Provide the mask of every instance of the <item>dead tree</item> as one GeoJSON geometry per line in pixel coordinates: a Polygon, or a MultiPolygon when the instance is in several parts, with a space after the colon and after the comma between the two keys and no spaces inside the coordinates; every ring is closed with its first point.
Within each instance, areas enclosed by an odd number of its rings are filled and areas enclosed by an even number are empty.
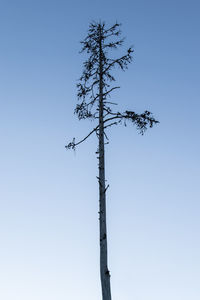
{"type": "Polygon", "coordinates": [[[86,52],[89,57],[83,64],[83,72],[77,85],[79,102],[75,108],[75,112],[80,120],[85,119],[97,120],[97,124],[91,132],[80,141],[76,141],[75,139],[66,146],[67,149],[75,149],[76,146],[83,142],[94,133],[97,135],[99,143],[97,153],[99,162],[98,166],[99,172],[98,180],[99,186],[99,214],[100,236],[100,272],[102,291],[102,300],[111,300],[110,275],[107,262],[107,240],[106,217],[106,191],[108,187],[105,184],[105,158],[104,151],[105,143],[104,138],[108,139],[106,131],[109,127],[123,123],[126,124],[129,120],[134,124],[142,135],[148,127],[153,127],[157,122],[148,110],[141,114],[138,114],[133,111],[124,111],[126,112],[113,111],[113,106],[117,104],[110,101],[110,96],[113,91],[120,87],[111,85],[116,80],[111,71],[116,67],[122,70],[127,69],[128,65],[132,60],[133,47],[128,48],[124,55],[118,58],[113,58],[109,56],[110,50],[116,49],[122,45],[125,39],[121,38],[120,24],[117,23],[110,27],[106,27],[104,22],[92,22],[89,26],[88,34],[85,39],[81,42],[82,46],[81,53],[86,52]]]}

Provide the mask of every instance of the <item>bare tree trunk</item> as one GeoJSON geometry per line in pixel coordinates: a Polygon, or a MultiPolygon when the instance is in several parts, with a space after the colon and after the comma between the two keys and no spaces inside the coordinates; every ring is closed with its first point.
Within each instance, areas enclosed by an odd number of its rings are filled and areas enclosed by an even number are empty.
{"type": "Polygon", "coordinates": [[[100,234],[100,270],[101,280],[102,292],[103,300],[111,300],[110,276],[107,264],[107,239],[106,216],[106,197],[105,174],[105,169],[104,146],[104,127],[103,118],[104,114],[103,91],[103,83],[102,60],[102,45],[101,32],[101,28],[99,28],[100,32],[99,33],[99,41],[100,45],[99,50],[99,73],[100,78],[99,83],[99,212],[100,234]]]}

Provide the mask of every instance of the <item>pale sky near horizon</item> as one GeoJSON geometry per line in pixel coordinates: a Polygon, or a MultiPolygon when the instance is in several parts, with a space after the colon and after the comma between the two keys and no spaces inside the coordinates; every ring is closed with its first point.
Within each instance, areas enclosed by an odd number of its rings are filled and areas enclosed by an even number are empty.
{"type": "Polygon", "coordinates": [[[99,268],[97,160],[95,154],[97,143],[96,136],[92,137],[74,151],[65,151],[64,146],[74,137],[83,137],[95,125],[88,121],[79,121],[73,113],[76,102],[76,83],[81,74],[83,57],[79,52],[80,42],[86,35],[90,20],[101,20],[111,26],[116,20],[122,24],[122,33],[127,38],[120,54],[131,44],[134,48],[134,59],[127,72],[115,71],[117,82],[122,88],[113,95],[112,101],[118,101],[118,110],[131,109],[139,113],[149,109],[161,123],[140,136],[131,125],[126,127],[120,126],[109,130],[110,143],[106,148],[106,173],[109,185],[107,204],[109,261],[112,295],[114,300],[200,300],[200,218],[199,165],[200,142],[199,105],[200,45],[199,35],[200,21],[199,17],[200,5],[199,1],[113,0],[108,1],[20,0],[0,0],[0,118],[1,122],[0,175],[1,188],[0,193],[0,300],[101,300],[99,268]]]}

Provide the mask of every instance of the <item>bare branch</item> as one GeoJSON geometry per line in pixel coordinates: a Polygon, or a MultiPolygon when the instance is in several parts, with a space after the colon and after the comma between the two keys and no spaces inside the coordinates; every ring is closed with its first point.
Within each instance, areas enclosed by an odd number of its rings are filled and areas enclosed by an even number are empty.
{"type": "Polygon", "coordinates": [[[106,126],[104,126],[104,130],[105,129],[112,126],[112,125],[116,125],[120,122],[114,122],[110,124],[109,124],[106,126]]]}
{"type": "MultiPolygon", "coordinates": [[[[107,141],[109,141],[109,139],[105,131],[104,130],[104,135],[107,141]]],[[[105,129],[105,128],[104,127],[104,129],[105,129]]]]}
{"type": "Polygon", "coordinates": [[[105,104],[118,105],[117,103],[106,101],[104,101],[105,104]]]}
{"type": "Polygon", "coordinates": [[[64,147],[68,150],[69,149],[75,149],[75,147],[83,142],[91,135],[95,132],[97,132],[97,130],[99,126],[99,125],[97,126],[85,137],[81,140],[79,142],[75,143],[75,138],[72,139],[74,140],[64,147]]]}
{"type": "Polygon", "coordinates": [[[103,92],[103,96],[105,96],[114,90],[119,88],[121,87],[117,86],[110,89],[110,90],[104,93],[103,92]]]}
{"type": "Polygon", "coordinates": [[[124,40],[124,38],[122,38],[122,39],[117,41],[111,42],[107,44],[105,44],[104,43],[103,48],[112,48],[117,49],[119,45],[120,46],[123,44],[124,40]]]}
{"type": "Polygon", "coordinates": [[[108,66],[103,72],[105,75],[107,71],[111,69],[114,65],[118,64],[121,69],[124,70],[126,67],[127,69],[128,62],[129,64],[132,60],[131,52],[132,54],[134,51],[131,46],[127,51],[127,54],[117,59],[113,59],[111,63],[109,64],[108,65],[108,66]]]}

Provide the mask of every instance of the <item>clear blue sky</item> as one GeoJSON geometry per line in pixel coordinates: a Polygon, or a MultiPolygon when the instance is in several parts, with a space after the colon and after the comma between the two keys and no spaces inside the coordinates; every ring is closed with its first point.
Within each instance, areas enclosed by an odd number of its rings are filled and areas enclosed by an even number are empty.
{"type": "Polygon", "coordinates": [[[90,21],[102,19],[111,25],[116,21],[121,22],[127,46],[134,45],[134,60],[128,71],[115,74],[122,89],[113,95],[113,101],[119,102],[119,109],[131,109],[141,113],[148,108],[161,123],[141,137],[132,126],[114,128],[109,132],[110,142],[106,149],[107,178],[110,185],[108,193],[108,236],[112,291],[114,300],[200,300],[200,242],[199,238],[200,224],[199,162],[200,144],[199,104],[200,46],[199,33],[200,23],[199,14],[200,6],[199,1],[113,0],[103,1],[25,0],[0,0],[0,118],[1,122],[0,173],[1,188],[0,193],[0,279],[1,283],[0,296],[1,300],[100,300],[98,225],[98,207],[97,160],[95,156],[97,141],[95,136],[79,147],[75,153],[65,151],[64,146],[73,136],[82,137],[94,126],[88,121],[79,122],[73,113],[76,102],[76,81],[81,74],[83,57],[78,53],[80,49],[79,41],[84,38],[90,21]]]}

